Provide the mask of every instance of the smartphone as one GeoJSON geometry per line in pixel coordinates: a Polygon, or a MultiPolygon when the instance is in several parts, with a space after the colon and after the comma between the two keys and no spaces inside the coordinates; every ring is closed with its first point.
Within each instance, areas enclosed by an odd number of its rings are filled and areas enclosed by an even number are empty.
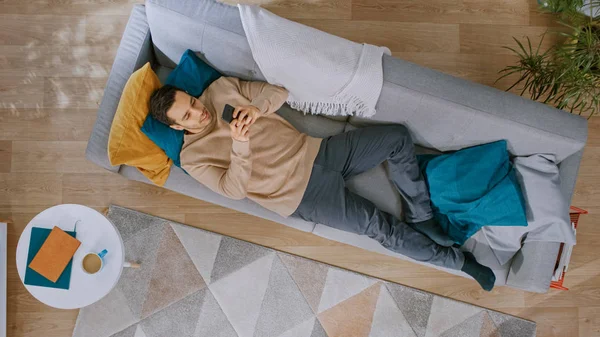
{"type": "Polygon", "coordinates": [[[235,109],[234,107],[228,104],[226,104],[223,111],[222,115],[222,119],[229,124],[233,119],[233,113],[235,109]]]}

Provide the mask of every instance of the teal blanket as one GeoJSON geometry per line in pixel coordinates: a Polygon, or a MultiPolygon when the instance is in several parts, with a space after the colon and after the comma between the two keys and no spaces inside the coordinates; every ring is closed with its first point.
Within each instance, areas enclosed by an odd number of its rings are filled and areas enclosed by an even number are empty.
{"type": "Polygon", "coordinates": [[[457,244],[462,245],[466,240],[483,226],[527,226],[524,198],[508,155],[506,140],[491,143],[460,150],[454,153],[439,155],[424,155],[418,156],[420,167],[429,187],[433,209],[436,218],[443,229],[457,244]]]}

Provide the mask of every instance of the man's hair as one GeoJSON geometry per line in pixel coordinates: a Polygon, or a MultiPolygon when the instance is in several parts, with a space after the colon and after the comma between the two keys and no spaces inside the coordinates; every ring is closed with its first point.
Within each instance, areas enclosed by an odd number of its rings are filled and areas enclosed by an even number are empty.
{"type": "Polygon", "coordinates": [[[151,96],[149,105],[151,115],[157,120],[167,125],[172,125],[176,122],[167,116],[167,111],[174,105],[176,91],[179,90],[175,87],[170,85],[166,85],[156,90],[151,96]]]}

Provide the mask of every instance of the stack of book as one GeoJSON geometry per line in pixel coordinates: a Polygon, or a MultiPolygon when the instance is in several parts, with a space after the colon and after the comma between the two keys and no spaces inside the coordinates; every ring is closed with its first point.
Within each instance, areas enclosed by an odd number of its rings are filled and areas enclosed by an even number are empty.
{"type": "Polygon", "coordinates": [[[25,285],[30,285],[63,289],[69,289],[70,283],[72,264],[72,258],[81,243],[77,240],[75,231],[68,231],[66,232],[55,226],[53,229],[34,227],[32,228],[28,254],[27,265],[24,281],[25,285]]]}
{"type": "MultiPolygon", "coordinates": [[[[566,273],[567,273],[573,249],[574,246],[562,243],[557,257],[557,261],[555,266],[555,270],[552,278],[550,287],[556,289],[565,290],[569,289],[563,286],[566,273]]],[[[574,231],[575,235],[577,234],[577,228],[579,220],[580,215],[589,213],[587,211],[573,206],[571,206],[570,210],[570,214],[571,224],[574,231]]]]}

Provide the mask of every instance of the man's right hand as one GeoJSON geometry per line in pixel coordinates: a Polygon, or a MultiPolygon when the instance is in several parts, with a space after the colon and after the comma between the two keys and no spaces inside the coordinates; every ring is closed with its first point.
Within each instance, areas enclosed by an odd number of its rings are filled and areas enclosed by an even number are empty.
{"type": "Polygon", "coordinates": [[[239,120],[239,119],[235,119],[229,124],[230,128],[231,134],[232,139],[242,142],[246,142],[249,141],[249,125],[247,125],[242,121],[239,120]]]}

